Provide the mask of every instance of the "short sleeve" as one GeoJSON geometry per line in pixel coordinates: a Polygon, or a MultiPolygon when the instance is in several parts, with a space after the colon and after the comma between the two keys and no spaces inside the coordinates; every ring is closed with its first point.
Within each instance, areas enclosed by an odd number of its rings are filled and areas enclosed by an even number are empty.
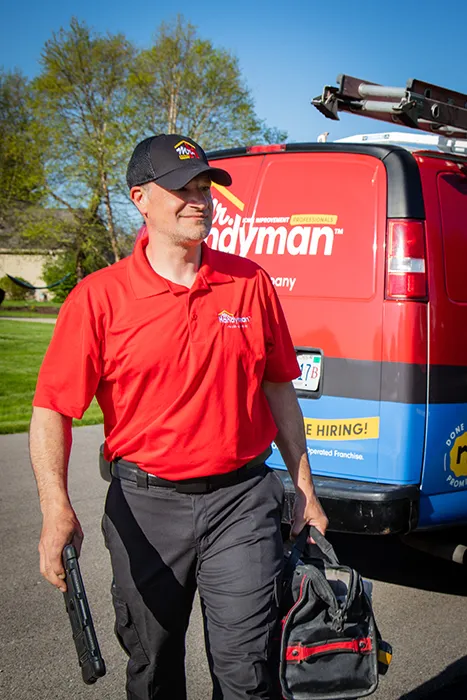
{"type": "Polygon", "coordinates": [[[263,301],[265,306],[266,334],[266,366],[263,378],[271,382],[288,382],[300,376],[300,371],[294,347],[280,301],[268,275],[264,270],[260,270],[263,301]]]}
{"type": "Polygon", "coordinates": [[[69,295],[60,310],[52,338],[40,368],[32,406],[47,408],[67,416],[80,419],[93,399],[101,376],[101,343],[99,329],[99,318],[91,304],[89,292],[80,288],[80,282],[69,295]]]}

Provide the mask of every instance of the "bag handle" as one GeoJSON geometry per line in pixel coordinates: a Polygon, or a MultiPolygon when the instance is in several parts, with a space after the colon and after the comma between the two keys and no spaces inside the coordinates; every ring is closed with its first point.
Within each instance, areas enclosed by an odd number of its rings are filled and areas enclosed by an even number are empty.
{"type": "Polygon", "coordinates": [[[296,567],[298,562],[303,555],[307,542],[308,537],[312,536],[322,556],[331,564],[336,565],[340,565],[338,558],[331,544],[317,528],[311,525],[305,525],[297,537],[288,557],[283,573],[283,580],[286,581],[290,580],[296,567]]]}
{"type": "Polygon", "coordinates": [[[306,546],[308,537],[311,536],[315,542],[322,555],[333,565],[339,565],[339,560],[331,544],[314,525],[306,525],[299,534],[296,539],[294,547],[291,554],[291,558],[295,549],[297,553],[294,566],[303,554],[306,546]]]}

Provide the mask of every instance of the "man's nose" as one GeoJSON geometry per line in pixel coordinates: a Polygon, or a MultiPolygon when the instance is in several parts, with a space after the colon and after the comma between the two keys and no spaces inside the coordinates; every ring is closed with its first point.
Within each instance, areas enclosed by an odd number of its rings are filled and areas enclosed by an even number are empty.
{"type": "Polygon", "coordinates": [[[195,190],[192,194],[190,198],[190,203],[200,206],[204,208],[209,207],[212,201],[210,193],[205,192],[201,190],[195,190]]]}

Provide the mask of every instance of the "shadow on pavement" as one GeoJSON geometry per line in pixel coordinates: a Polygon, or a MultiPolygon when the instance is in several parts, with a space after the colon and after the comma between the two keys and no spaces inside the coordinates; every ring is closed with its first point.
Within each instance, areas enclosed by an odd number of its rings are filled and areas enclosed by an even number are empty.
{"type": "Polygon", "coordinates": [[[467,596],[467,566],[459,565],[417,550],[402,543],[397,536],[366,536],[335,533],[328,533],[329,539],[332,543],[341,562],[358,570],[363,577],[419,589],[462,596],[467,596]]]}
{"type": "Polygon", "coordinates": [[[401,696],[398,700],[465,700],[467,697],[467,656],[466,656],[447,667],[442,673],[410,692],[401,696]]]}

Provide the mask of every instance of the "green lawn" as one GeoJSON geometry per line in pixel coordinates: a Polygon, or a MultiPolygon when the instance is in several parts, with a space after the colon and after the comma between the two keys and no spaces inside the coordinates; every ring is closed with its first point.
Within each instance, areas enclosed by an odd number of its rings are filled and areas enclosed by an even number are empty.
{"type": "Polygon", "coordinates": [[[24,301],[4,300],[0,307],[0,317],[41,318],[39,317],[51,318],[56,317],[60,308],[61,304],[56,302],[39,302],[32,300],[24,301]]]}
{"type": "MultiPolygon", "coordinates": [[[[23,432],[28,430],[31,413],[31,403],[34,392],[39,368],[53,331],[54,325],[48,324],[32,323],[0,320],[0,434],[23,432]]],[[[88,425],[102,423],[102,412],[94,399],[91,405],[81,421],[74,421],[74,425],[88,425]]]]}

